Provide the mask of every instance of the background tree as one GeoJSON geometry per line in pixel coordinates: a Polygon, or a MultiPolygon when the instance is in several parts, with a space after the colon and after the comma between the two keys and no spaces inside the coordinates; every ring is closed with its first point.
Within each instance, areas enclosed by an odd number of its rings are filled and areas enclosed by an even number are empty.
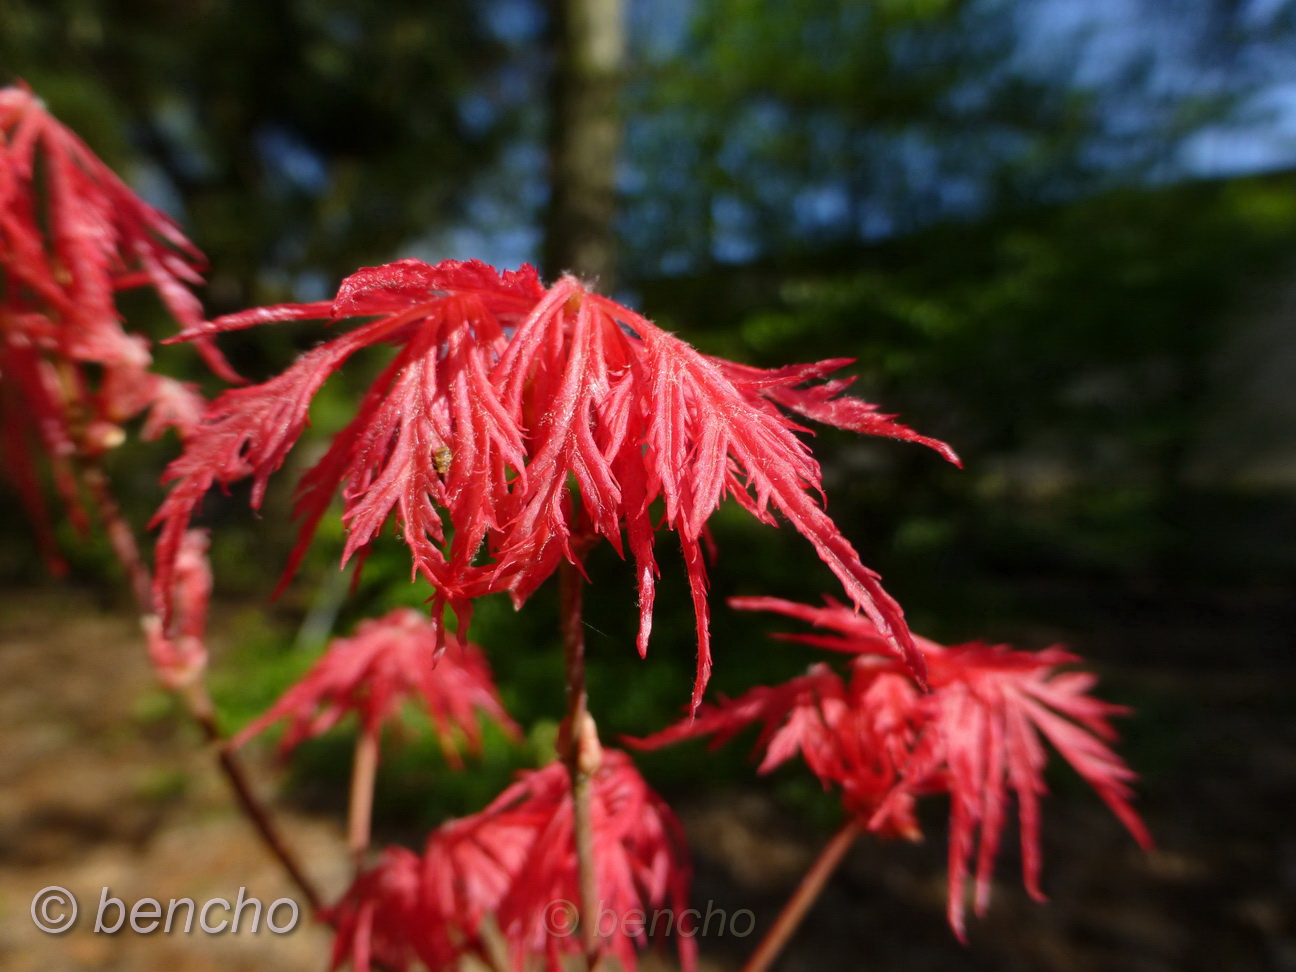
{"type": "Polygon", "coordinates": [[[596,282],[606,294],[615,286],[616,256],[615,232],[617,167],[621,138],[621,82],[625,53],[623,0],[556,0],[551,4],[552,18],[551,31],[555,41],[550,128],[549,203],[546,212],[542,268],[550,280],[567,270],[596,282]]]}

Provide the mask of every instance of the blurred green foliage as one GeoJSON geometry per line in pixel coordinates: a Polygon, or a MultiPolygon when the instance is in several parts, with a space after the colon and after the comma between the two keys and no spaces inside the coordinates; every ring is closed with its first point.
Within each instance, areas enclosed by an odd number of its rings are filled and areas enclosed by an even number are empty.
{"type": "MultiPolygon", "coordinates": [[[[968,466],[962,473],[886,443],[855,444],[834,433],[819,437],[833,482],[835,513],[850,522],[868,508],[886,510],[884,523],[857,519],[861,536],[900,561],[998,539],[1046,549],[1081,566],[1143,571],[1179,560],[1199,524],[1176,524],[1169,509],[1196,489],[1193,464],[1202,460],[1205,422],[1240,403],[1221,382],[1220,361],[1279,289],[1296,250],[1296,178],[1283,175],[1148,190],[1123,190],[1080,202],[969,224],[953,224],[873,246],[855,246],[654,283],[644,288],[649,310],[708,350],[765,365],[851,354],[866,396],[954,445],[968,466]]],[[[1218,478],[1200,489],[1234,486],[1218,478]]]]}

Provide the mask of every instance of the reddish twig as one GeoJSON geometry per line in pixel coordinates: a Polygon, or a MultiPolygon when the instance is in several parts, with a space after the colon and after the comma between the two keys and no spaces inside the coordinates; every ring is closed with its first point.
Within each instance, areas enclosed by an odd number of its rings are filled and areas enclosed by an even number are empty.
{"type": "Polygon", "coordinates": [[[150,572],[141,555],[134,532],[113,496],[107,475],[98,461],[85,461],[80,468],[80,478],[96,509],[114,554],[127,576],[141,616],[153,615],[150,572]]]}
{"type": "Polygon", "coordinates": [[[758,945],[756,950],[742,968],[741,972],[765,972],[778,957],[821,892],[827,881],[861,832],[860,824],[853,818],[845,824],[825,847],[784,906],[774,924],[758,945]]]}
{"type": "MultiPolygon", "coordinates": [[[[218,764],[243,812],[251,822],[266,846],[301,892],[312,910],[318,912],[322,906],[322,898],[281,836],[269,810],[253,791],[245,769],[234,752],[228,749],[217,719],[214,705],[204,683],[194,680],[178,689],[177,693],[208,741],[216,750],[218,764]]],[[[97,460],[89,459],[81,464],[79,470],[82,483],[95,506],[115,556],[127,576],[145,629],[155,618],[150,571],[141,554],[134,532],[113,495],[108,477],[97,460]]]]}

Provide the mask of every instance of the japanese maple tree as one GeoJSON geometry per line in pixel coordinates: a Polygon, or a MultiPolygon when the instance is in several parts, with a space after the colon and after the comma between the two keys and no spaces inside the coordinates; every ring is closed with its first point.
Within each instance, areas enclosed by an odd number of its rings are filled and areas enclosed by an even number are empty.
{"type": "Polygon", "coordinates": [[[861,832],[918,839],[916,801],[940,794],[950,799],[949,922],[962,938],[967,884],[979,914],[988,906],[991,871],[1015,800],[1027,890],[1040,895],[1040,805],[1048,742],[1078,771],[1144,847],[1150,841],[1130,802],[1133,774],[1112,749],[1114,707],[1091,695],[1094,680],[1058,647],[1034,653],[976,643],[945,647],[911,634],[901,610],[826,511],[822,472],[807,444],[805,421],[926,445],[954,463],[954,452],[849,393],[845,358],[764,370],[707,355],[569,274],[546,286],[530,266],[503,272],[479,262],[400,260],[346,277],[332,300],[257,308],[207,321],[193,292],[204,261],[171,220],[144,204],[24,87],[0,90],[0,395],[7,469],[38,524],[47,523],[39,470],[46,467],[72,522],[88,528],[87,496],[131,580],[155,671],[201,724],[242,808],[334,937],[333,967],[452,970],[467,956],[496,969],[635,966],[647,935],[619,920],[605,932],[595,916],[670,909],[680,963],[691,970],[697,944],[682,923],[691,872],[680,823],[621,751],[604,749],[587,705],[582,603],[589,551],[604,542],[635,565],[639,654],[646,657],[655,607],[658,533],[678,536],[696,624],[697,663],[686,720],[636,744],[650,747],[706,734],[721,742],[758,725],[762,772],[799,756],[826,787],[840,793],[848,821],[746,966],[766,969],[844,852],[861,832]],[[428,584],[429,610],[398,609],[332,641],[315,664],[265,713],[228,741],[204,684],[211,578],[207,532],[193,526],[207,492],[249,479],[254,508],[303,435],[317,392],[353,356],[381,344],[395,351],[295,490],[299,537],[283,575],[292,578],[325,517],[338,516],[347,536],[341,561],[366,558],[389,526],[410,553],[411,579],[428,584]],[[384,726],[419,706],[454,771],[480,746],[483,720],[518,738],[481,648],[468,641],[476,599],[505,592],[519,610],[548,579],[557,577],[567,699],[554,762],[525,773],[480,812],[437,826],[422,849],[370,847],[370,822],[384,726]],[[711,667],[707,521],[727,498],[768,526],[784,521],[808,540],[849,601],[816,608],[763,597],[734,603],[806,620],[827,632],[792,637],[839,655],[787,683],[704,704],[711,667]],[[352,716],[359,725],[348,822],[355,875],[345,894],[327,904],[242,771],[237,748],[280,721],[282,754],[352,716]],[[168,466],[151,571],[115,503],[100,457],[124,438],[123,423],[146,412],[145,438],[176,428],[182,451],[168,466]],[[233,386],[206,404],[192,387],[154,371],[148,340],[124,328],[114,295],[150,286],[215,373],[233,386]],[[229,331],[301,321],[331,326],[327,338],[266,382],[242,384],[215,347],[229,331]],[[569,901],[575,909],[559,928],[550,908],[569,901]]]}

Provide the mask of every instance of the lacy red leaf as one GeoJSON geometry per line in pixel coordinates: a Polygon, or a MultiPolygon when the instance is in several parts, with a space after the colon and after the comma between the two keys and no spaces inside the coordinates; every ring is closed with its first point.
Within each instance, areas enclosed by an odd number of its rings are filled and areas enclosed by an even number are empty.
{"type": "Polygon", "coordinates": [[[1024,883],[1031,894],[1040,899],[1040,797],[1045,793],[1046,739],[1092,787],[1144,848],[1152,846],[1147,830],[1130,803],[1134,774],[1109,745],[1116,737],[1109,719],[1126,711],[1089,695],[1096,680],[1090,673],[1061,669],[1080,659],[1056,647],[1034,653],[977,643],[946,647],[916,636],[915,643],[924,656],[931,690],[924,692],[893,656],[888,639],[865,617],[838,603],[819,608],[773,598],[747,598],[730,601],[734,607],[773,611],[811,623],[832,633],[782,637],[851,655],[849,678],[843,679],[824,664],[815,665],[809,674],[778,686],[755,688],[742,696],[703,707],[696,717],[633,744],[649,749],[704,734],[724,743],[749,726],[760,725],[761,773],[799,754],[825,786],[840,786],[846,808],[880,834],[917,838],[920,834],[913,811],[916,797],[942,792],[950,796],[949,921],[961,939],[964,934],[964,903],[968,881],[973,880],[978,915],[989,905],[991,873],[1007,818],[1010,795],[1016,800],[1021,833],[1024,883]]]}
{"type": "Polygon", "coordinates": [[[340,491],[348,537],[343,559],[365,551],[393,517],[418,573],[434,585],[434,617],[448,603],[466,627],[474,596],[507,589],[519,606],[565,560],[579,565],[590,538],[599,535],[636,560],[641,620],[637,648],[647,652],[657,572],[653,539],[662,526],[679,534],[697,617],[698,665],[693,702],[698,704],[711,667],[703,549],[707,520],[727,495],[769,524],[779,512],[811,542],[856,604],[921,680],[922,655],[914,649],[901,612],[812,494],[822,494],[820,470],[784,409],[843,427],[925,443],[954,458],[948,448],[877,415],[873,406],[842,396],[847,380],[802,387],[843,364],[836,361],[763,372],[705,356],[639,315],[566,277],[545,291],[530,268],[501,274],[478,262],[427,265],[408,259],[348,277],[332,304],[284,305],[232,315],[191,330],[184,337],[208,336],[257,324],[314,318],[376,317],[308,353],[276,379],[221,395],[166,476],[174,485],[159,513],[158,582],[163,583],[176,543],[208,488],[252,476],[254,506],[305,427],[311,399],[325,379],[361,348],[381,342],[397,345],[397,356],[370,388],[355,416],[297,487],[301,539],[287,571],[295,570],[318,524],[340,491]]]}
{"type": "Polygon", "coordinates": [[[349,713],[356,713],[363,731],[376,735],[407,699],[417,702],[428,712],[444,755],[451,766],[461,767],[460,746],[479,753],[482,738],[478,717],[489,718],[515,739],[521,733],[503,708],[482,651],[451,636],[442,653],[438,651],[438,629],[428,618],[412,608],[398,608],[381,618],[362,622],[351,637],[334,639],[321,659],[263,715],[249,724],[230,743],[237,747],[281,719],[289,723],[278,745],[282,756],[304,741],[328,731],[349,713]]]}

